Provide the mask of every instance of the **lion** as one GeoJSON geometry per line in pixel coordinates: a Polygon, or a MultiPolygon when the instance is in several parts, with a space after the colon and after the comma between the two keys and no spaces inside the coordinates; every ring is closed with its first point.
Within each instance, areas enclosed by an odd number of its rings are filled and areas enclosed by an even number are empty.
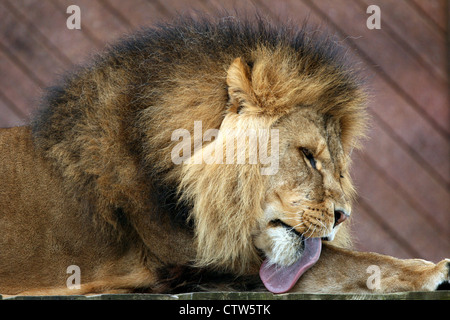
{"type": "Polygon", "coordinates": [[[262,19],[227,18],[182,18],[172,23],[144,29],[125,37],[59,79],[55,85],[47,89],[40,107],[28,126],[0,129],[0,293],[6,295],[59,295],[139,292],[162,293],[209,290],[268,290],[274,293],[293,292],[322,293],[378,293],[417,290],[434,290],[448,281],[450,260],[434,263],[416,259],[403,260],[381,254],[353,251],[348,224],[355,192],[349,172],[352,150],[360,146],[368,121],[366,106],[367,97],[362,78],[345,59],[345,51],[331,38],[305,26],[277,25],[262,19]],[[380,282],[368,283],[368,267],[378,267],[380,282]],[[200,135],[193,132],[199,122],[201,126],[200,135]]]}

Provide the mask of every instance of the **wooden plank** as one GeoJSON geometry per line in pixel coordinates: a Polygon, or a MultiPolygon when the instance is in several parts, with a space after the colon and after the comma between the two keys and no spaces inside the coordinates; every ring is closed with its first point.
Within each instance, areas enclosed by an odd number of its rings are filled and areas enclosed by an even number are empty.
{"type": "Polygon", "coordinates": [[[448,138],[449,129],[448,122],[449,115],[447,93],[447,84],[432,76],[401,46],[390,37],[383,28],[379,30],[369,30],[366,26],[366,20],[368,16],[356,3],[342,0],[323,0],[319,1],[303,0],[306,4],[318,13],[327,16],[332,23],[332,27],[344,33],[349,36],[348,43],[356,47],[361,55],[371,66],[376,66],[375,70],[408,101],[410,105],[414,108],[443,134],[448,138]],[[345,23],[351,20],[351,24],[345,23]]]}
{"type": "MultiPolygon", "coordinates": [[[[359,195],[375,212],[390,229],[389,233],[399,238],[398,242],[406,248],[410,247],[409,253],[419,254],[422,258],[433,260],[437,259],[446,253],[450,251],[450,245],[448,241],[447,232],[440,232],[429,223],[429,218],[425,216],[398,194],[395,188],[380,176],[373,174],[367,174],[373,170],[365,161],[359,161],[353,172],[359,195]]],[[[448,230],[448,226],[441,227],[448,230]]],[[[448,216],[447,212],[443,213],[448,216]]]]}
{"type": "Polygon", "coordinates": [[[59,60],[36,38],[33,30],[29,26],[25,25],[19,20],[9,11],[4,2],[0,2],[0,20],[2,24],[2,32],[0,35],[0,41],[5,47],[2,51],[7,51],[10,58],[17,60],[18,65],[21,65],[24,70],[33,81],[40,86],[48,85],[52,80],[57,72],[63,71],[63,66],[59,60]]]}
{"type": "MultiPolygon", "coordinates": [[[[376,161],[368,156],[363,152],[360,155],[360,160],[367,164],[371,169],[371,174],[378,176],[382,179],[394,189],[396,190],[396,194],[401,197],[408,202],[409,206],[415,208],[415,210],[421,214],[426,218],[428,223],[438,232],[442,234],[448,233],[448,218],[444,215],[439,219],[434,207],[432,208],[426,207],[415,195],[411,195],[406,189],[388,174],[385,169],[380,166],[376,161]]],[[[371,189],[373,186],[370,186],[371,189]]]]}
{"type": "Polygon", "coordinates": [[[352,216],[350,221],[351,225],[351,231],[353,235],[354,247],[356,250],[368,252],[374,252],[394,256],[398,258],[418,258],[416,252],[405,249],[404,245],[398,241],[398,237],[385,227],[385,223],[378,218],[378,215],[372,212],[365,206],[363,201],[357,200],[352,210],[353,211],[352,216]]]}
{"type": "Polygon", "coordinates": [[[144,26],[148,26],[152,25],[156,22],[159,22],[167,19],[166,13],[160,9],[160,7],[155,1],[139,0],[132,1],[114,0],[107,0],[111,7],[120,12],[128,22],[136,29],[144,26]]]}
{"type": "Polygon", "coordinates": [[[414,55],[416,59],[419,63],[423,64],[424,68],[430,72],[432,76],[438,77],[446,83],[448,82],[446,67],[447,63],[446,48],[446,39],[445,34],[438,32],[428,24],[424,17],[417,12],[413,7],[408,4],[411,1],[369,0],[355,0],[359,3],[362,10],[364,10],[370,5],[374,4],[380,7],[382,18],[382,26],[393,39],[407,50],[410,55],[414,55]]]}
{"type": "MultiPolygon", "coordinates": [[[[3,99],[5,103],[3,108],[0,108],[2,116],[13,112],[17,117],[24,118],[37,106],[37,102],[36,102],[41,91],[40,87],[33,81],[29,78],[27,74],[20,68],[7,56],[0,49],[0,72],[1,90],[4,98],[3,99]],[[17,110],[5,110],[4,108],[15,109],[17,110]]],[[[18,123],[13,117],[11,121],[2,120],[2,125],[11,123],[12,124],[18,123]]]]}
{"type": "Polygon", "coordinates": [[[111,5],[111,3],[107,0],[98,0],[96,1],[100,2],[104,9],[105,9],[111,13],[115,18],[118,21],[127,28],[129,29],[133,29],[133,25],[130,19],[124,15],[122,14],[121,10],[111,5]]]}
{"type": "MultiPolygon", "coordinates": [[[[383,126],[384,130],[395,140],[398,146],[411,155],[421,166],[425,170],[439,183],[447,189],[450,181],[450,164],[447,157],[450,153],[450,146],[447,140],[441,135],[437,133],[434,127],[417,113],[415,109],[410,108],[407,102],[393,90],[391,86],[375,75],[370,83],[370,88],[374,97],[370,100],[369,107],[374,116],[373,120],[383,126]]],[[[384,156],[389,158],[389,154],[384,156]]]]}
{"type": "Polygon", "coordinates": [[[431,22],[440,32],[445,33],[448,28],[448,13],[449,7],[448,0],[412,0],[407,3],[414,7],[418,10],[425,14],[431,22]]]}
{"type": "MultiPolygon", "coordinates": [[[[35,38],[53,54],[53,56],[61,62],[61,64],[66,65],[71,64],[70,59],[56,46],[51,42],[48,39],[39,29],[38,27],[41,23],[41,16],[34,20],[29,18],[29,15],[35,12],[32,7],[28,9],[27,2],[16,2],[8,0],[4,0],[3,4],[7,7],[10,12],[15,16],[17,20],[21,21],[22,24],[26,25],[29,30],[33,30],[33,34],[35,38]],[[22,11],[26,7],[27,10],[22,11]]],[[[28,4],[30,4],[30,0],[28,0],[28,4]]]]}
{"type": "Polygon", "coordinates": [[[13,102],[5,98],[5,97],[0,87],[0,128],[6,128],[21,125],[25,123],[26,116],[16,111],[18,107],[15,107],[13,102]]]}
{"type": "Polygon", "coordinates": [[[69,30],[66,26],[66,21],[69,16],[66,12],[65,8],[56,7],[53,2],[45,1],[24,0],[19,2],[15,1],[10,3],[15,9],[32,21],[35,30],[39,31],[56,49],[69,60],[64,64],[64,68],[69,68],[71,64],[79,63],[85,59],[87,55],[100,47],[96,41],[90,38],[85,30],[69,30]]]}
{"type": "Polygon", "coordinates": [[[159,4],[159,9],[167,16],[174,18],[180,15],[185,16],[183,15],[191,16],[195,18],[196,16],[207,8],[203,1],[196,0],[196,1],[171,0],[170,1],[156,0],[155,3],[159,4]]]}
{"type": "MultiPolygon", "coordinates": [[[[396,145],[394,141],[374,122],[372,129],[371,135],[376,138],[366,141],[365,155],[368,157],[387,173],[387,175],[403,188],[407,195],[422,204],[422,207],[427,210],[425,214],[431,215],[448,231],[450,226],[448,211],[450,207],[450,198],[447,190],[440,185],[433,179],[421,167],[410,155],[396,145]]],[[[361,174],[361,184],[367,184],[367,180],[361,174]]],[[[369,184],[367,190],[373,188],[369,184]]]]}
{"type": "Polygon", "coordinates": [[[215,11],[221,13],[225,11],[231,15],[235,15],[236,12],[242,14],[247,14],[251,18],[252,14],[258,11],[263,9],[258,1],[243,1],[235,0],[225,1],[215,0],[211,0],[206,4],[215,11]]]}

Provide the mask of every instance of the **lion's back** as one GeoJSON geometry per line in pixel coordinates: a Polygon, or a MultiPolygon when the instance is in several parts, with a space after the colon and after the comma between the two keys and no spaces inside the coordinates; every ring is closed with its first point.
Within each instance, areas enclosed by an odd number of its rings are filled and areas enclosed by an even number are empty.
{"type": "MultiPolygon", "coordinates": [[[[20,212],[26,211],[26,203],[30,203],[30,201],[37,201],[32,196],[37,190],[36,188],[41,185],[43,172],[37,166],[39,159],[34,152],[31,139],[31,133],[29,127],[14,127],[12,128],[0,129],[0,176],[1,208],[0,213],[3,217],[7,212],[15,211],[20,212]],[[23,201],[17,201],[20,197],[23,201]],[[32,168],[34,172],[31,173],[32,168]]],[[[34,207],[42,205],[37,203],[33,203],[34,207]]]]}
{"type": "Polygon", "coordinates": [[[51,171],[50,167],[35,151],[31,138],[31,131],[28,126],[0,129],[0,248],[0,269],[3,273],[7,269],[4,264],[19,265],[14,263],[15,258],[27,260],[30,256],[40,251],[33,244],[45,244],[52,219],[65,209],[70,208],[70,199],[63,195],[61,191],[61,183],[51,171]]]}

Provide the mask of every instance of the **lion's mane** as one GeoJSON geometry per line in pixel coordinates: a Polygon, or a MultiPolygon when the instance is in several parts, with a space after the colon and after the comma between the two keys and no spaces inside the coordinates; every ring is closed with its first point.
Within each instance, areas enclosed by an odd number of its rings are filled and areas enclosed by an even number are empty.
{"type": "MultiPolygon", "coordinates": [[[[302,106],[313,106],[326,117],[334,117],[340,121],[342,142],[347,151],[355,146],[357,139],[363,132],[365,115],[362,105],[363,96],[357,77],[346,70],[343,51],[334,41],[314,31],[293,26],[274,26],[260,17],[251,21],[229,18],[213,20],[205,18],[196,20],[182,19],[174,23],[146,29],[125,38],[94,58],[90,64],[79,67],[48,90],[31,128],[36,147],[53,165],[63,178],[66,191],[79,201],[84,214],[89,214],[102,229],[120,235],[133,227],[145,242],[145,222],[162,215],[171,217],[174,226],[191,231],[195,252],[193,265],[213,267],[225,271],[245,274],[259,265],[260,256],[252,243],[252,233],[261,214],[267,177],[261,176],[258,165],[175,165],[171,159],[171,151],[177,142],[170,139],[175,129],[188,129],[193,137],[194,121],[202,121],[203,129],[220,128],[230,106],[230,91],[247,96],[243,98],[254,112],[241,120],[229,118],[230,125],[244,130],[248,128],[269,128],[281,117],[302,106]],[[240,70],[228,70],[235,58],[240,58],[252,71],[251,94],[240,92],[237,84],[240,70]]],[[[151,250],[157,244],[147,243],[151,250]]]]}

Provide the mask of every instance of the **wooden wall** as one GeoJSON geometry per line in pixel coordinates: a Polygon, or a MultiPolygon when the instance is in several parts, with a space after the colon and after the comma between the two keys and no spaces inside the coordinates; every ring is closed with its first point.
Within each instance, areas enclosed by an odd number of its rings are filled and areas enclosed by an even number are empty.
{"type": "Polygon", "coordinates": [[[29,115],[35,108],[43,88],[51,83],[57,74],[86,59],[92,53],[102,49],[106,43],[141,26],[171,19],[180,13],[214,12],[218,9],[244,9],[250,12],[258,10],[272,19],[284,21],[290,19],[301,24],[305,18],[338,35],[341,44],[349,49],[348,53],[362,68],[373,96],[370,105],[372,124],[364,151],[354,153],[353,176],[359,192],[359,197],[354,207],[352,223],[358,249],[367,250],[403,257],[419,257],[434,261],[450,256],[450,186],[448,48],[448,2],[444,0],[295,0],[273,1],[265,0],[241,1],[198,0],[194,1],[168,0],[0,0],[0,128],[25,124],[29,115]],[[367,6],[377,4],[381,10],[381,30],[369,30],[366,25],[367,6]],[[74,4],[81,8],[81,30],[70,30],[66,28],[67,7],[74,4]]]}

